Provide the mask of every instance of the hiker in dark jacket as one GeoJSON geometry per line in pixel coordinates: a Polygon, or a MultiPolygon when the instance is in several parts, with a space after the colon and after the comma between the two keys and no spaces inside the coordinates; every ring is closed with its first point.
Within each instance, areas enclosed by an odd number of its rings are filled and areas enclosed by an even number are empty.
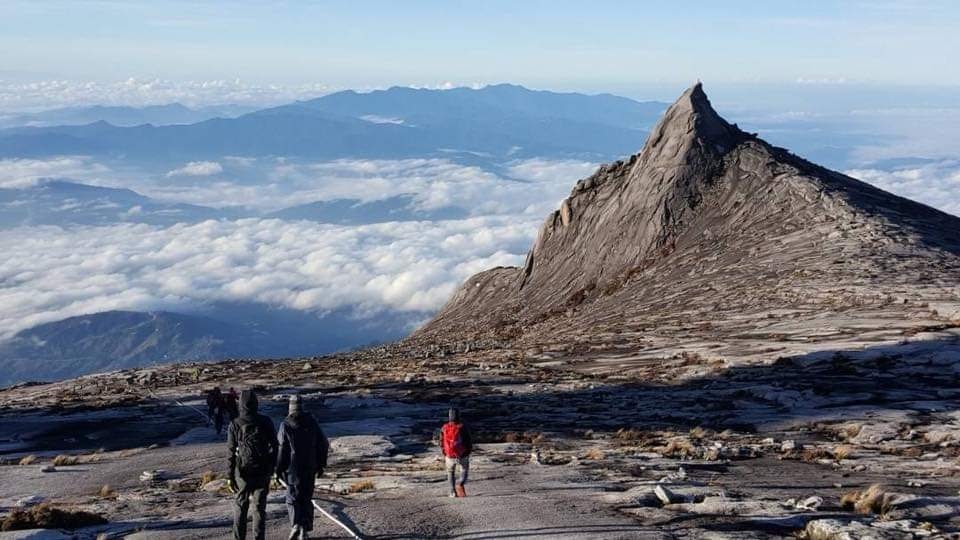
{"type": "Polygon", "coordinates": [[[449,497],[466,497],[465,486],[468,478],[469,468],[469,456],[473,448],[472,441],[469,430],[461,421],[458,409],[451,407],[448,412],[448,422],[442,427],[440,439],[450,489],[449,497]],[[459,478],[457,478],[457,470],[459,466],[459,478]]]}
{"type": "Polygon", "coordinates": [[[239,413],[238,404],[238,395],[235,389],[231,387],[224,397],[223,400],[225,409],[229,417],[231,422],[238,417],[239,413]]]}
{"type": "Polygon", "coordinates": [[[225,411],[225,406],[223,396],[219,387],[214,387],[207,395],[208,419],[214,427],[217,434],[220,435],[223,427],[225,411]]]}
{"type": "Polygon", "coordinates": [[[276,475],[288,485],[286,500],[291,526],[290,539],[308,539],[308,532],[313,529],[314,509],[312,502],[315,480],[322,475],[326,466],[329,447],[328,440],[312,415],[303,409],[299,394],[290,397],[288,415],[281,425],[278,432],[279,450],[276,475]]]}
{"type": "Polygon", "coordinates": [[[236,540],[244,540],[246,536],[247,518],[251,496],[254,500],[253,524],[256,540],[265,539],[266,521],[265,517],[266,501],[277,455],[277,440],[273,423],[268,417],[257,412],[258,402],[254,392],[245,389],[240,396],[240,414],[228,427],[229,469],[228,486],[236,495],[233,533],[236,540]]]}

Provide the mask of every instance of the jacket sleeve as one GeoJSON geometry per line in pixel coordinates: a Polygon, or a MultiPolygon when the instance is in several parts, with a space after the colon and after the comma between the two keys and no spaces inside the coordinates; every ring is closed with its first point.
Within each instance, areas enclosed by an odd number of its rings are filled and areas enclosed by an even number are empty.
{"type": "Polygon", "coordinates": [[[278,441],[278,458],[276,464],[276,470],[277,474],[282,475],[289,469],[290,461],[290,441],[284,423],[281,423],[278,433],[277,439],[278,441]]]}
{"type": "Polygon", "coordinates": [[[316,448],[317,470],[323,471],[327,467],[329,451],[329,441],[322,430],[318,427],[317,432],[316,443],[317,447],[316,448]]]}
{"type": "Polygon", "coordinates": [[[228,478],[235,481],[236,452],[237,444],[236,423],[231,422],[228,428],[227,438],[228,456],[228,478]]]}

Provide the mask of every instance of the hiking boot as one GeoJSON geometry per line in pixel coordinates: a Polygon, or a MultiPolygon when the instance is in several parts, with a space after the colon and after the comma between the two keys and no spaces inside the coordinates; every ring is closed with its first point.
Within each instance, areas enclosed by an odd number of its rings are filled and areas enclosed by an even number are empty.
{"type": "Polygon", "coordinates": [[[467,497],[464,486],[462,484],[458,484],[456,487],[456,496],[459,497],[467,497]]]}

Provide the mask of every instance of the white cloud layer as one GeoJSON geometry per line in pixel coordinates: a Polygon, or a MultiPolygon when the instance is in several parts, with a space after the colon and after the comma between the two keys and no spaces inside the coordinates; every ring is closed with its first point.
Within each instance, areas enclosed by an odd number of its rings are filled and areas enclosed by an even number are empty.
{"type": "Polygon", "coordinates": [[[190,176],[195,177],[210,176],[222,173],[224,168],[218,162],[208,161],[197,161],[188,163],[182,167],[169,171],[166,175],[167,177],[180,176],[190,176]]]}
{"type": "Polygon", "coordinates": [[[178,81],[130,78],[122,81],[103,82],[99,81],[54,80],[22,82],[0,80],[0,111],[7,112],[34,111],[53,108],[97,105],[147,106],[176,102],[195,107],[213,105],[233,104],[255,106],[268,106],[317,97],[331,92],[331,87],[321,84],[287,85],[270,84],[266,85],[251,84],[238,80],[178,81]]]}
{"type": "Polygon", "coordinates": [[[439,309],[463,280],[473,273],[497,265],[520,264],[540,220],[491,217],[456,221],[395,223],[350,227],[256,219],[207,222],[161,228],[142,225],[119,225],[66,230],[56,227],[31,227],[0,231],[0,249],[6,254],[0,262],[0,339],[29,326],[77,315],[115,309],[169,309],[221,301],[253,301],[303,310],[324,311],[351,307],[365,314],[382,310],[419,311],[439,309]]]}
{"type": "Polygon", "coordinates": [[[348,307],[364,315],[383,310],[418,312],[438,310],[461,282],[472,274],[497,265],[520,264],[544,215],[555,208],[577,179],[594,171],[595,164],[577,161],[522,160],[503,166],[498,174],[440,159],[385,161],[344,160],[319,163],[293,163],[286,160],[226,157],[218,162],[193,162],[164,174],[138,174],[132,170],[117,171],[84,157],[67,157],[50,160],[0,160],[0,186],[22,187],[47,177],[64,177],[99,185],[130,188],[163,200],[211,205],[248,205],[265,211],[292,205],[338,198],[378,199],[409,193],[423,210],[455,205],[467,209],[473,217],[461,220],[409,222],[350,227],[265,219],[223,220],[163,227],[129,224],[89,227],[23,227],[0,231],[0,248],[6,255],[0,262],[0,339],[34,325],[77,315],[115,309],[187,309],[214,302],[251,301],[304,310],[325,311],[348,307]],[[190,179],[214,173],[218,179],[195,182],[190,179]]]}
{"type": "Polygon", "coordinates": [[[569,192],[575,181],[590,174],[598,167],[595,163],[573,160],[527,160],[510,163],[498,174],[473,166],[462,165],[444,159],[368,160],[339,160],[327,162],[295,162],[283,159],[230,157],[218,162],[193,163],[159,177],[139,176],[124,170],[122,182],[99,181],[104,184],[127,187],[160,200],[216,207],[242,206],[266,212],[317,201],[338,199],[379,200],[398,195],[412,194],[419,208],[429,210],[449,206],[463,207],[472,215],[511,214],[543,214],[554,209],[569,192]],[[197,183],[189,181],[201,172],[219,175],[214,180],[197,183]],[[187,176],[185,169],[195,173],[187,176]]]}
{"type": "Polygon", "coordinates": [[[902,168],[890,171],[874,169],[856,169],[845,171],[848,175],[857,178],[898,195],[924,203],[960,217],[960,161],[952,160],[944,160],[909,168],[902,168]]]}
{"type": "Polygon", "coordinates": [[[34,185],[40,180],[48,178],[69,178],[86,181],[94,182],[98,179],[110,174],[110,168],[84,157],[67,156],[42,160],[30,159],[0,159],[0,188],[22,188],[34,185]]]}

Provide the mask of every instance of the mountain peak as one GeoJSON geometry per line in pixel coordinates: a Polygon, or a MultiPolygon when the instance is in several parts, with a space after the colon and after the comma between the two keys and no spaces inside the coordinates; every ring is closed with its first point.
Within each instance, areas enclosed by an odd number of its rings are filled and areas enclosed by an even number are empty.
{"type": "Polygon", "coordinates": [[[727,122],[715,111],[703,89],[702,83],[698,81],[684,92],[669,108],[651,133],[645,149],[649,153],[663,157],[676,157],[695,147],[704,147],[712,153],[724,154],[746,137],[745,133],[727,122]]]}
{"type": "MultiPolygon", "coordinates": [[[[898,296],[907,274],[916,286],[914,299],[927,298],[925,271],[940,267],[939,277],[960,270],[960,219],[895,196],[864,183],[801,160],[724,120],[713,108],[700,82],[687,89],[659,120],[640,154],[601,167],[591,176],[579,181],[561,207],[547,216],[522,268],[498,268],[471,277],[435,319],[420,330],[416,336],[507,336],[546,341],[562,336],[590,334],[593,325],[633,326],[638,335],[646,334],[651,320],[679,320],[678,327],[688,328],[691,321],[711,320],[717,309],[742,304],[751,314],[783,309],[785,299],[814,299],[840,326],[849,325],[847,313],[836,310],[838,289],[860,287],[868,275],[871,287],[898,296]]],[[[875,321],[876,314],[864,307],[864,321],[875,321]]],[[[731,320],[739,324],[742,313],[732,310],[731,320]]],[[[959,301],[943,309],[958,314],[959,301]]],[[[764,318],[757,327],[770,326],[764,318]]]]}

